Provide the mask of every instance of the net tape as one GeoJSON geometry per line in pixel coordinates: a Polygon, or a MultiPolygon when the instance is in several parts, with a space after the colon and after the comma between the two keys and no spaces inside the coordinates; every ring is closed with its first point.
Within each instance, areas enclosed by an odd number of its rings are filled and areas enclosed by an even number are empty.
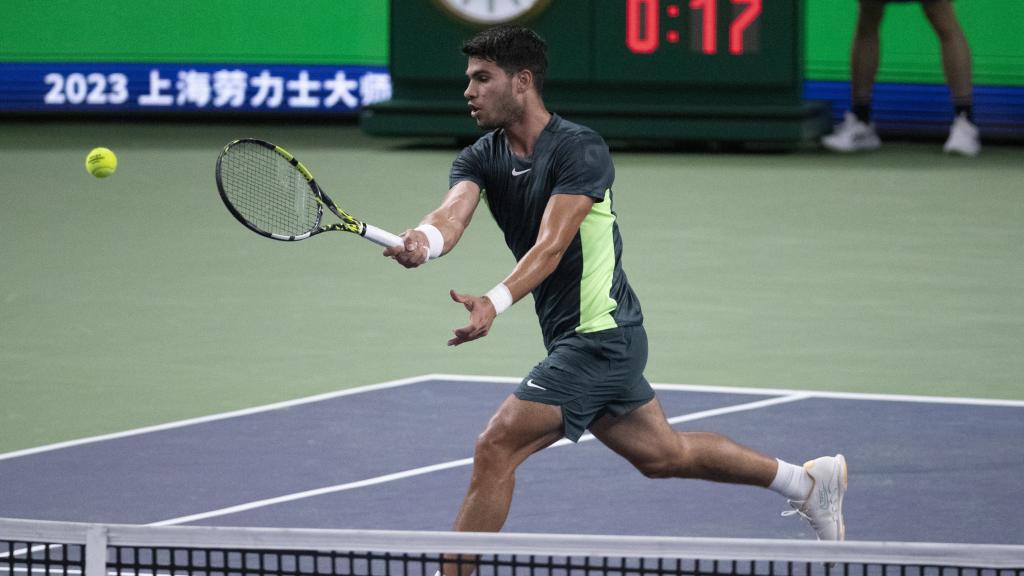
{"type": "Polygon", "coordinates": [[[482,534],[443,532],[208,527],[204,526],[149,526],[73,523],[0,519],[0,576],[187,576],[267,576],[271,575],[322,576],[432,576],[442,563],[462,554],[479,576],[639,576],[696,575],[803,576],[827,575],[866,576],[1024,576],[1024,546],[873,542],[856,541],[837,543],[785,540],[534,534],[482,534]]]}

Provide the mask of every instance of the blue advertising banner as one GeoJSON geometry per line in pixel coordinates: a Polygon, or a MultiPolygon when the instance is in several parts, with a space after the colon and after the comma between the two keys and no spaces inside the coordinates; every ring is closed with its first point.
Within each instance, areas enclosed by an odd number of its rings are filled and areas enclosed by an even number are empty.
{"type": "Polygon", "coordinates": [[[211,64],[71,63],[22,63],[0,62],[0,112],[127,112],[226,113],[238,112],[259,113],[301,113],[355,115],[363,106],[391,98],[391,79],[386,67],[355,66],[211,64]]]}

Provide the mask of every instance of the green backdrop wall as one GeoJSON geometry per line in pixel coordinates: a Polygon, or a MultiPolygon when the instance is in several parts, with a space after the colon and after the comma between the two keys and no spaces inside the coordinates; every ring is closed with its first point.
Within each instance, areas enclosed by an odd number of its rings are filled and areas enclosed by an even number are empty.
{"type": "Polygon", "coordinates": [[[304,0],[300,2],[282,2],[263,0],[182,0],[171,2],[148,0],[37,0],[8,3],[0,20],[0,61],[144,62],[387,65],[388,7],[387,0],[304,0]]]}
{"type": "MultiPolygon", "coordinates": [[[[1024,18],[1024,3],[1019,0],[955,0],[954,6],[971,48],[974,67],[975,84],[1001,86],[1024,86],[1024,38],[1019,31],[1024,18]]],[[[918,3],[888,5],[882,29],[882,60],[878,82],[943,83],[938,41],[918,3]]],[[[813,80],[848,80],[849,66],[849,51],[857,14],[857,0],[810,0],[806,2],[807,23],[806,78],[813,80]]]]}
{"type": "MultiPolygon", "coordinates": [[[[388,3],[384,0],[306,0],[298,4],[253,0],[192,0],[173,2],[122,0],[41,0],[10,4],[0,22],[0,61],[21,62],[43,61],[140,62],[210,62],[387,65],[388,52],[388,3]]],[[[959,0],[954,4],[969,38],[974,58],[976,84],[1024,86],[1024,39],[1018,29],[1024,18],[1024,3],[1019,0],[959,0]]],[[[890,5],[883,27],[883,61],[878,80],[885,82],[942,83],[938,44],[918,4],[890,5]]],[[[856,0],[811,0],[806,3],[807,23],[806,79],[814,80],[847,80],[848,52],[856,17],[856,0]]]]}

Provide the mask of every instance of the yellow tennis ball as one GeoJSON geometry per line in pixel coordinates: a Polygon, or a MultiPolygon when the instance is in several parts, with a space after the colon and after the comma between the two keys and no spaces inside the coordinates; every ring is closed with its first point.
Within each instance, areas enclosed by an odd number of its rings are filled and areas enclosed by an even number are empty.
{"type": "Polygon", "coordinates": [[[90,151],[86,159],[85,164],[86,170],[92,175],[98,178],[105,178],[113,174],[117,167],[117,160],[116,156],[110,149],[103,147],[97,147],[90,151]]]}

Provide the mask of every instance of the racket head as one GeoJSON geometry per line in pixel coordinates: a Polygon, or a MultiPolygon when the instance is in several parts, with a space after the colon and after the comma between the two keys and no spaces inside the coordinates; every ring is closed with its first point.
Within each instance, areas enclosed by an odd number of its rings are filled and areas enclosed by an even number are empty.
{"type": "Polygon", "coordinates": [[[220,152],[216,167],[216,179],[219,195],[231,214],[246,227],[260,235],[277,240],[292,241],[305,239],[320,231],[323,207],[319,199],[319,189],[311,173],[286,150],[263,140],[248,138],[232,141],[220,152]]]}

